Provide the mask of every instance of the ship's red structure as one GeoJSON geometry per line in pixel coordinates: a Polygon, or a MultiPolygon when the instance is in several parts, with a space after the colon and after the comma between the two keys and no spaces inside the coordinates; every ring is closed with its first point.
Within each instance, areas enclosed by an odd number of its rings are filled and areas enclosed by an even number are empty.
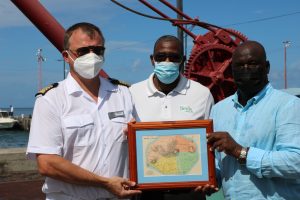
{"type": "Polygon", "coordinates": [[[247,39],[247,37],[237,31],[230,29],[225,29],[205,22],[201,22],[197,19],[193,19],[186,14],[182,12],[165,0],[158,0],[181,16],[184,20],[173,19],[160,11],[145,0],[138,0],[142,3],[157,13],[165,19],[169,20],[173,25],[178,27],[184,31],[188,35],[193,38],[194,44],[184,71],[184,75],[188,78],[196,81],[208,87],[212,93],[216,102],[234,93],[236,89],[232,76],[231,67],[230,68],[232,54],[235,48],[241,43],[247,39]],[[182,25],[189,24],[201,27],[209,31],[203,35],[196,35],[182,25]]]}
{"type": "MultiPolygon", "coordinates": [[[[187,62],[184,72],[186,77],[201,83],[210,89],[214,97],[216,102],[232,94],[236,89],[235,85],[232,78],[230,63],[231,63],[231,57],[234,50],[239,44],[247,39],[244,35],[237,31],[230,29],[221,28],[217,26],[202,22],[197,19],[193,19],[186,14],[182,12],[165,0],[158,0],[166,6],[167,6],[181,16],[184,20],[173,19],[160,11],[145,0],[138,0],[142,3],[157,13],[162,17],[181,29],[188,35],[193,38],[194,44],[187,62]],[[203,35],[196,35],[182,25],[189,24],[201,27],[209,31],[203,35]]],[[[11,0],[31,21],[49,40],[59,51],[63,51],[63,41],[64,29],[37,0],[11,0]]],[[[102,76],[107,77],[105,72],[101,71],[102,76]]],[[[116,2],[116,0],[111,0],[112,2],[116,2]]]]}

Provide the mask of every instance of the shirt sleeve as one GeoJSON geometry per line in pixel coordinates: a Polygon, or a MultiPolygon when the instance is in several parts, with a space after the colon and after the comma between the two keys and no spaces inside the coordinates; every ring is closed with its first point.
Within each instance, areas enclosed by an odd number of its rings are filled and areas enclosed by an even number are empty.
{"type": "Polygon", "coordinates": [[[35,159],[35,154],[53,154],[62,155],[62,151],[63,143],[61,127],[61,122],[60,118],[58,114],[58,107],[53,104],[47,98],[43,96],[44,97],[37,97],[34,108],[32,121],[31,125],[28,145],[26,155],[31,159],[35,159]]]}
{"type": "MultiPolygon", "coordinates": [[[[222,186],[221,169],[220,171],[221,156],[221,153],[217,151],[213,152],[215,153],[215,163],[216,177],[217,183],[219,188],[223,187],[222,186]]],[[[214,111],[213,106],[211,110],[210,117],[208,118],[213,119],[214,113],[214,111]]]]}
{"type": "Polygon", "coordinates": [[[211,93],[209,91],[209,93],[206,105],[205,112],[205,119],[208,119],[210,115],[210,110],[211,112],[212,107],[214,104],[214,99],[211,93]]]}
{"type": "Polygon", "coordinates": [[[133,96],[134,91],[131,86],[130,88],[129,86],[129,90],[131,98],[133,110],[132,111],[132,115],[135,120],[135,121],[139,122],[140,120],[139,115],[138,117],[138,112],[137,112],[133,96]]]}
{"type": "Polygon", "coordinates": [[[250,147],[247,158],[247,167],[249,171],[255,175],[260,178],[265,177],[269,178],[278,177],[282,177],[292,179],[299,179],[300,177],[300,121],[300,117],[299,113],[300,109],[300,101],[297,99],[285,103],[281,106],[276,114],[276,128],[275,126],[276,135],[274,147],[271,151],[250,147]]]}

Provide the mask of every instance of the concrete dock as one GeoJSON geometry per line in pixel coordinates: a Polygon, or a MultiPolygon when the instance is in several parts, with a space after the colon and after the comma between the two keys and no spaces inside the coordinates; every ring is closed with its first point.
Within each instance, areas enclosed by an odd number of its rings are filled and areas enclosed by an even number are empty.
{"type": "Polygon", "coordinates": [[[31,118],[31,116],[16,116],[13,118],[17,120],[17,122],[13,128],[15,129],[19,129],[23,130],[28,131],[30,130],[31,118]]]}
{"type": "Polygon", "coordinates": [[[26,149],[24,148],[9,148],[5,149],[0,149],[0,200],[38,200],[45,199],[45,195],[41,192],[42,185],[44,181],[44,177],[40,176],[38,173],[36,163],[35,161],[28,160],[25,155],[26,149]]]}

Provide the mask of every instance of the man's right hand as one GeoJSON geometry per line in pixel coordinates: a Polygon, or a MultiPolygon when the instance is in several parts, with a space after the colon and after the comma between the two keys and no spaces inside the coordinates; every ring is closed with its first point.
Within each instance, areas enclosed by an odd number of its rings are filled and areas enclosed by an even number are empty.
{"type": "Polygon", "coordinates": [[[117,177],[108,178],[97,175],[76,165],[65,159],[57,155],[41,154],[37,154],[38,167],[39,171],[43,176],[47,176],[56,179],[73,184],[83,185],[90,186],[103,187],[120,198],[124,198],[132,196],[142,192],[138,190],[130,190],[130,188],[134,187],[136,184],[123,178],[117,177]]]}
{"type": "Polygon", "coordinates": [[[120,177],[113,177],[111,178],[110,178],[106,187],[107,189],[108,190],[115,195],[120,198],[127,198],[141,193],[141,191],[139,190],[132,190],[131,188],[135,186],[136,184],[136,183],[120,177]]]}

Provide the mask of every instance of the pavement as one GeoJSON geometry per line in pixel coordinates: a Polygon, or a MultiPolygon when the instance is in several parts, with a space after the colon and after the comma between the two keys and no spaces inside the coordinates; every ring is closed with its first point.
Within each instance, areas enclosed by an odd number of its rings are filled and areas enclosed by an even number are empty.
{"type": "MultiPolygon", "coordinates": [[[[40,180],[22,180],[10,181],[2,182],[1,175],[0,178],[0,200],[43,200],[45,199],[45,195],[43,194],[41,190],[44,180],[40,178],[38,179],[40,180]]],[[[205,198],[208,200],[224,200],[223,194],[221,189],[219,192],[215,193],[209,197],[205,198]]]]}
{"type": "Polygon", "coordinates": [[[36,162],[31,160],[27,160],[25,153],[27,148],[0,148],[0,200],[44,200],[46,196],[42,193],[41,189],[44,181],[44,177],[39,174],[37,169],[36,162]]]}
{"type": "Polygon", "coordinates": [[[0,200],[44,200],[46,196],[42,193],[41,189],[44,181],[44,177],[40,176],[37,171],[25,171],[27,172],[4,173],[0,173],[0,200]]]}
{"type": "Polygon", "coordinates": [[[4,182],[0,183],[0,200],[41,200],[45,199],[45,195],[42,193],[41,189],[44,181],[42,180],[34,180],[30,181],[24,181],[4,182]]]}

